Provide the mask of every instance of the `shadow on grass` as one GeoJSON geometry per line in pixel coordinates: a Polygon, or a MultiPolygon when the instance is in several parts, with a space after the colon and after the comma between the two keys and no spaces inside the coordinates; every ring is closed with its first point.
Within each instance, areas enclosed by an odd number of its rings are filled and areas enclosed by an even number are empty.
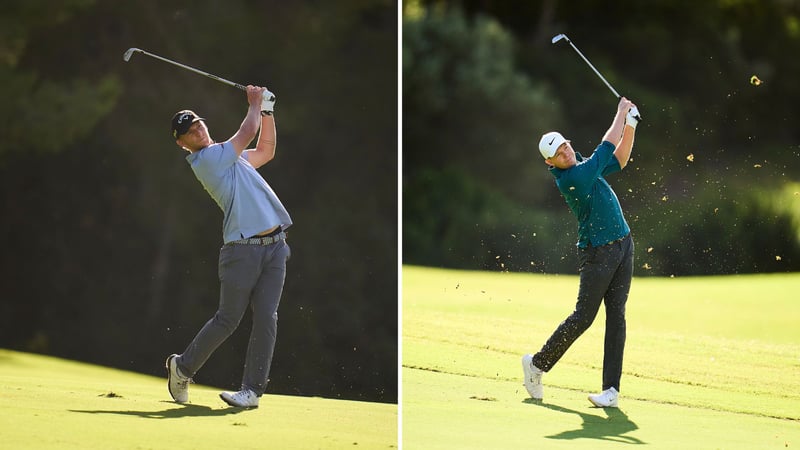
{"type": "Polygon", "coordinates": [[[171,406],[161,410],[148,410],[144,411],[126,410],[69,410],[69,412],[91,414],[109,414],[133,416],[155,419],[165,419],[187,417],[216,417],[237,414],[247,409],[229,407],[231,408],[217,409],[202,405],[184,404],[180,404],[164,401],[160,403],[167,403],[171,406]]]}
{"type": "Polygon", "coordinates": [[[560,433],[546,437],[552,439],[572,440],[579,439],[596,439],[631,444],[647,444],[639,439],[631,436],[624,436],[624,434],[637,430],[638,426],[619,408],[590,408],[595,411],[603,411],[605,417],[571,409],[552,404],[548,404],[531,399],[525,399],[525,403],[534,404],[554,411],[578,415],[583,421],[580,429],[564,431],[560,433]]]}

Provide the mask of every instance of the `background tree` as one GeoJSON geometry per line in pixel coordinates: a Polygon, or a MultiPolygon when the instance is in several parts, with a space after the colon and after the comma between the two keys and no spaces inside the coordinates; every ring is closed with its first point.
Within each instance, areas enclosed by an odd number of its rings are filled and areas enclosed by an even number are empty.
{"type": "Polygon", "coordinates": [[[84,0],[73,0],[54,3],[44,10],[39,3],[18,0],[8,0],[0,8],[0,89],[4,104],[0,111],[0,121],[3,125],[3,139],[0,143],[0,157],[11,152],[32,151],[46,153],[58,151],[86,134],[112,109],[121,90],[119,79],[107,71],[99,71],[86,78],[74,72],[56,75],[25,63],[24,58],[29,55],[28,50],[43,30],[60,25],[83,13],[91,3],[84,0]]]}
{"type": "Polygon", "coordinates": [[[454,267],[574,273],[575,225],[537,151],[538,136],[551,129],[560,129],[580,152],[590,153],[608,126],[617,100],[568,45],[549,43],[552,36],[565,32],[619,92],[637,102],[645,119],[638,131],[633,160],[624,175],[612,179],[637,241],[637,275],[687,275],[800,270],[800,246],[795,212],[800,209],[800,195],[784,195],[800,179],[797,123],[797,61],[785,56],[800,49],[800,3],[792,1],[616,2],[612,5],[590,0],[573,2],[447,1],[404,1],[403,12],[403,147],[404,263],[454,267]],[[483,74],[485,78],[469,88],[480,110],[466,114],[460,96],[465,78],[449,74],[483,74]],[[528,98],[528,93],[540,93],[538,108],[509,109],[528,98]],[[481,96],[486,86],[507,85],[512,73],[516,88],[481,96]],[[764,83],[750,84],[754,74],[764,83]]]}
{"type": "Polygon", "coordinates": [[[514,40],[495,20],[479,15],[469,20],[457,9],[407,19],[403,31],[404,194],[403,199],[404,253],[416,263],[462,267],[500,267],[537,264],[531,260],[509,257],[509,243],[537,236],[558,239],[551,227],[541,225],[547,219],[535,205],[546,197],[547,179],[538,162],[530,157],[530,129],[532,117],[543,127],[555,127],[563,116],[547,84],[534,85],[514,64],[514,40]]]}

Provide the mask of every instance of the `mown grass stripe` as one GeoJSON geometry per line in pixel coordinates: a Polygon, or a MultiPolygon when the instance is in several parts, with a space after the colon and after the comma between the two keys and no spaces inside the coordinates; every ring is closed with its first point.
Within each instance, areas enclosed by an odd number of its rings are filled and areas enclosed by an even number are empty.
{"type": "Polygon", "coordinates": [[[522,354],[535,352],[561,320],[571,312],[577,288],[577,277],[461,271],[404,266],[403,271],[403,443],[410,448],[611,448],[610,442],[646,443],[651,448],[699,448],[720,449],[785,448],[800,445],[800,332],[800,303],[794,298],[800,289],[800,274],[785,274],[673,279],[635,279],[628,306],[628,334],[620,409],[624,415],[608,416],[590,406],[585,395],[599,390],[604,315],[602,308],[592,328],[577,341],[555,368],[545,375],[545,400],[542,405],[526,400],[519,361],[522,354]],[[435,436],[438,431],[449,446],[440,445],[435,436]],[[478,402],[472,397],[497,399],[491,402],[478,402]],[[613,421],[622,421],[625,426],[614,428],[613,421]]]}

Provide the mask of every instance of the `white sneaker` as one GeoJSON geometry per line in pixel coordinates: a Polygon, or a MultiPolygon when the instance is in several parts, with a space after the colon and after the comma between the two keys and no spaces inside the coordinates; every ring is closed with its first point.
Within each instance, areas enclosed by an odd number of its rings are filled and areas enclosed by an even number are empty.
{"type": "Polygon", "coordinates": [[[235,407],[252,408],[258,408],[259,398],[254,392],[248,389],[247,389],[236,392],[224,392],[220,393],[220,398],[228,404],[235,407]]]}
{"type": "Polygon", "coordinates": [[[188,385],[191,381],[190,377],[185,377],[180,371],[177,366],[177,354],[172,354],[167,358],[165,366],[168,373],[168,391],[176,403],[184,403],[188,402],[188,385]]]}
{"type": "Polygon", "coordinates": [[[598,407],[618,407],[618,397],[619,393],[615,388],[611,387],[612,388],[607,389],[598,394],[590,395],[588,397],[589,401],[593,404],[598,407]]]}
{"type": "Polygon", "coordinates": [[[543,388],[542,379],[543,371],[534,365],[532,361],[533,355],[527,354],[522,357],[522,363],[524,375],[524,385],[531,398],[538,400],[542,400],[543,396],[543,388]]]}

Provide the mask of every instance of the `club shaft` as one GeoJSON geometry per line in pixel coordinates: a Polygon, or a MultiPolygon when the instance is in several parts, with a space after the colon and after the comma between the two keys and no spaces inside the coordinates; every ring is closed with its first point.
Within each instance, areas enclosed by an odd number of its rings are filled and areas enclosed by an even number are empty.
{"type": "Polygon", "coordinates": [[[245,86],[203,71],[194,68],[174,61],[168,59],[146,51],[145,50],[137,49],[137,51],[146,55],[154,58],[177,66],[196,73],[226,84],[237,88],[241,90],[246,90],[245,86]]]}
{"type": "MultiPolygon", "coordinates": [[[[552,43],[554,44],[562,39],[567,41],[569,44],[587,64],[595,73],[606,85],[617,99],[620,99],[621,97],[618,93],[602,75],[572,42],[567,36],[563,34],[559,34],[552,39],[552,43]]],[[[635,117],[640,123],[642,120],[641,116],[637,114],[635,117]]]]}
{"type": "Polygon", "coordinates": [[[622,98],[618,93],[602,75],[591,63],[582,53],[572,42],[571,40],[567,39],[567,40],[570,45],[596,74],[606,85],[617,98],[622,98]]]}

